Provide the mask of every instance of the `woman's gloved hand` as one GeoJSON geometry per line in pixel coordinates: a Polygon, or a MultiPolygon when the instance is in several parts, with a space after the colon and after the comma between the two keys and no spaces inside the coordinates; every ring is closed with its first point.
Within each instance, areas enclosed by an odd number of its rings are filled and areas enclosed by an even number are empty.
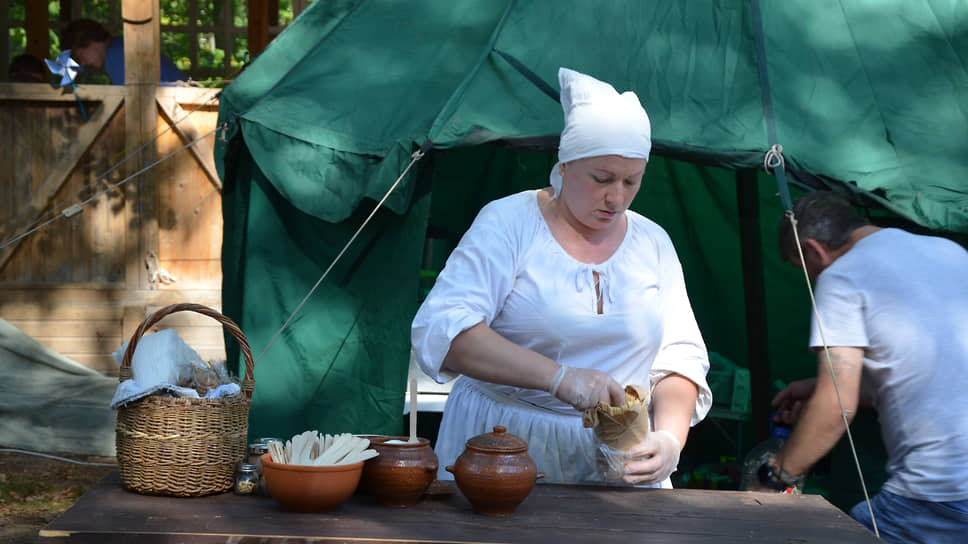
{"type": "Polygon", "coordinates": [[[624,403],[625,395],[624,388],[606,373],[598,370],[570,367],[562,365],[557,371],[550,384],[549,391],[555,397],[579,410],[583,410],[596,406],[600,400],[616,406],[624,403]]]}
{"type": "Polygon", "coordinates": [[[676,470],[680,456],[681,444],[674,434],[666,430],[660,430],[649,433],[644,441],[628,450],[627,455],[628,459],[624,466],[624,474],[622,478],[625,482],[632,484],[653,484],[663,481],[676,470]]]}

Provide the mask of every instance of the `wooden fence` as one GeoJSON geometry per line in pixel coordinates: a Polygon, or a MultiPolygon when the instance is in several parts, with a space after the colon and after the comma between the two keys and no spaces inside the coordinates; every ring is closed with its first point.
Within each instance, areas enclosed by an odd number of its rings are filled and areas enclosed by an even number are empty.
{"type": "MultiPolygon", "coordinates": [[[[41,84],[0,84],[0,121],[6,128],[0,135],[0,246],[0,290],[0,316],[47,346],[80,363],[110,375],[118,374],[111,353],[126,341],[145,317],[160,307],[177,302],[197,302],[220,310],[222,217],[220,183],[212,158],[218,107],[217,90],[191,87],[162,87],[145,90],[130,86],[82,86],[75,92],[83,100],[83,112],[74,93],[41,84]]],[[[206,359],[225,357],[221,325],[204,316],[182,312],[166,317],[157,328],[176,328],[183,339],[206,359]]]]}

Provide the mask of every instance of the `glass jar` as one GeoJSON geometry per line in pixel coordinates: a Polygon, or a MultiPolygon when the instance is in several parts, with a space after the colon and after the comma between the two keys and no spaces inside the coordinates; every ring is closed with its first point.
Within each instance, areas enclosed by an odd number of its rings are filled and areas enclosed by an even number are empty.
{"type": "Polygon", "coordinates": [[[235,479],[235,484],[233,488],[235,494],[240,495],[253,495],[257,490],[259,486],[259,476],[256,466],[250,463],[241,463],[238,468],[235,479]]]}
{"type": "Polygon", "coordinates": [[[256,465],[257,471],[261,474],[262,470],[261,463],[261,456],[269,451],[266,443],[257,442],[248,445],[248,456],[247,463],[256,465]]]}
{"type": "Polygon", "coordinates": [[[268,453],[268,443],[256,442],[248,445],[248,458],[247,463],[255,466],[259,479],[259,484],[255,493],[264,494],[265,487],[262,464],[261,457],[263,454],[268,453]]]}

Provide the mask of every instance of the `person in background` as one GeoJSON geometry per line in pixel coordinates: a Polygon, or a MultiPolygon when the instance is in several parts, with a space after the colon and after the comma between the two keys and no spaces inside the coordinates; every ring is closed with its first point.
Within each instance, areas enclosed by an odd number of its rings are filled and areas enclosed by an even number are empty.
{"type": "MultiPolygon", "coordinates": [[[[814,319],[809,344],[818,356],[818,377],[791,383],[774,398],[780,421],[797,424],[779,452],[759,469],[760,481],[766,488],[779,489],[794,486],[813,464],[832,449],[845,431],[841,403],[847,420],[852,420],[858,405],[870,404],[877,410],[887,453],[887,480],[870,502],[880,536],[887,542],[963,542],[968,525],[968,397],[968,251],[947,238],[919,235],[895,228],[879,228],[860,216],[846,199],[833,191],[816,191],[798,199],[793,208],[800,248],[788,219],[782,222],[778,233],[782,258],[803,269],[815,284],[816,307],[823,330],[814,319]]],[[[865,500],[852,509],[850,515],[873,531],[870,512],[865,500]]]]}
{"type": "MultiPolygon", "coordinates": [[[[601,401],[622,406],[625,385],[639,385],[650,389],[652,430],[643,442],[627,451],[619,476],[627,484],[669,487],[690,427],[706,416],[713,398],[706,382],[708,356],[687,296],[682,270],[670,237],[658,224],[628,209],[640,188],[651,148],[651,128],[648,116],[633,92],[618,93],[610,84],[563,67],[558,72],[565,123],[559,146],[559,160],[550,173],[551,187],[524,191],[488,203],[455,248],[412,322],[412,344],[419,367],[441,384],[460,375],[447,400],[435,448],[441,467],[456,461],[468,439],[501,425],[529,443],[529,452],[549,483],[609,483],[593,430],[582,426],[582,412],[601,401]]],[[[440,470],[439,479],[454,478],[440,470]]]]}
{"type": "MultiPolygon", "coordinates": [[[[125,85],[124,52],[123,37],[114,37],[98,22],[88,19],[77,19],[68,24],[61,36],[61,50],[71,49],[71,55],[79,64],[92,66],[105,71],[113,85],[125,85]]],[[[169,83],[189,80],[166,55],[162,54],[160,61],[160,82],[169,83]]]]}
{"type": "Polygon", "coordinates": [[[32,55],[28,54],[22,54],[14,57],[11,61],[8,72],[9,81],[14,82],[37,83],[49,83],[49,75],[43,61],[32,55]]]}

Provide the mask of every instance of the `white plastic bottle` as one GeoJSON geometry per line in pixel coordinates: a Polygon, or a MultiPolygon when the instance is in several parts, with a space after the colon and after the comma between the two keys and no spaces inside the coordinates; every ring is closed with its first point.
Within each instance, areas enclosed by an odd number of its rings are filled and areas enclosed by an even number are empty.
{"type": "Polygon", "coordinates": [[[789,426],[774,422],[773,418],[775,414],[770,414],[770,438],[754,446],[748,453],[744,459],[741,481],[739,489],[744,490],[757,489],[759,485],[757,472],[761,465],[777,453],[790,434],[791,430],[789,426]]]}

